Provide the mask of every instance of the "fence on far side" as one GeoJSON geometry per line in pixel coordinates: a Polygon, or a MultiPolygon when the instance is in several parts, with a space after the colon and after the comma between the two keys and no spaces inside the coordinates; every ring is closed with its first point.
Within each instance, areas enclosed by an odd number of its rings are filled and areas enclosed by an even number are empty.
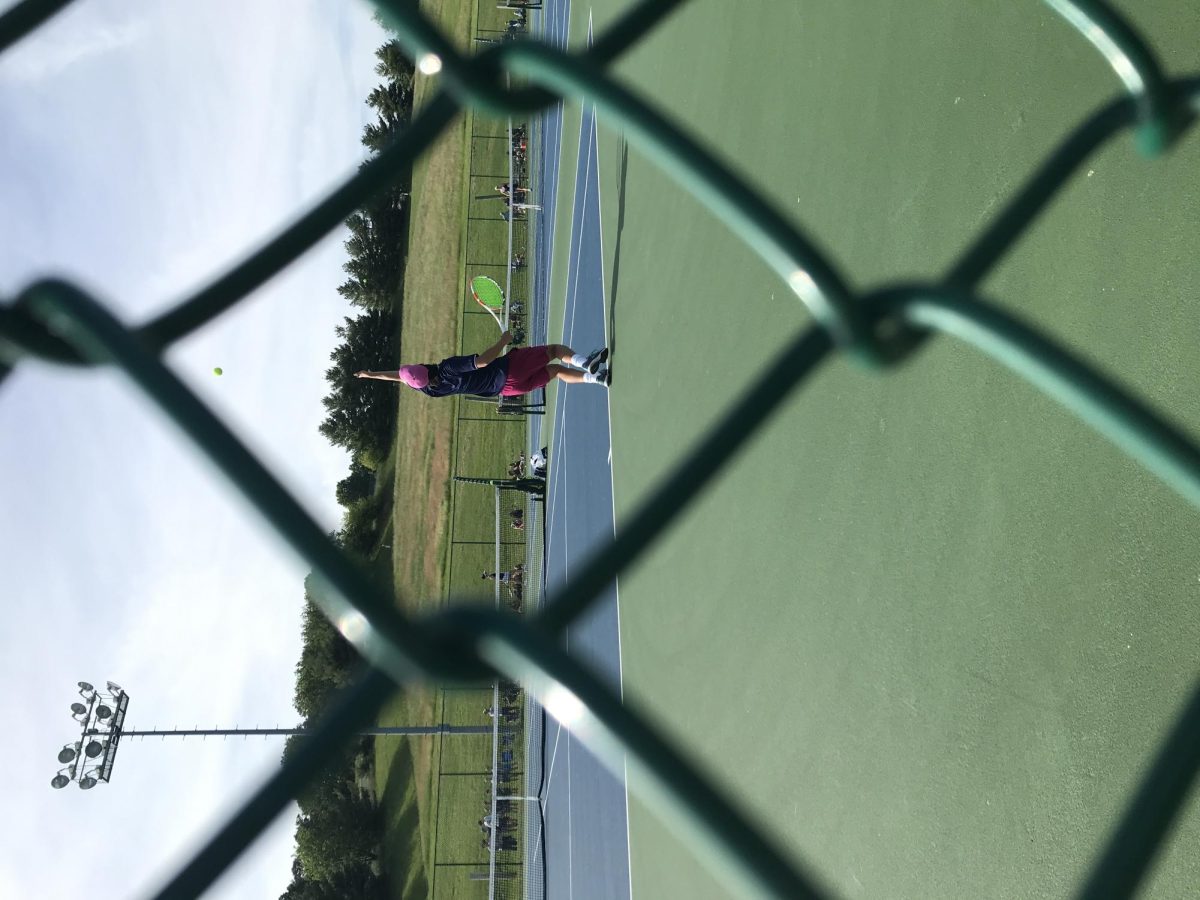
{"type": "MultiPolygon", "coordinates": [[[[543,900],[544,890],[540,804],[536,800],[541,774],[542,712],[514,682],[498,681],[481,687],[442,689],[438,702],[445,722],[493,725],[493,733],[442,744],[437,775],[432,898],[543,900]]],[[[469,174],[459,353],[478,353],[495,342],[501,331],[491,314],[474,301],[469,283],[476,276],[488,276],[503,288],[506,301],[502,319],[518,347],[544,341],[544,317],[533,323],[532,231],[539,223],[529,161],[536,123],[471,113],[469,174]]],[[[543,580],[543,517],[538,496],[517,490],[456,482],[452,485],[448,596],[522,613],[539,607],[543,580]]],[[[544,390],[512,399],[461,398],[458,408],[452,470],[456,477],[473,476],[484,480],[531,476],[530,428],[544,405],[544,390]]],[[[477,0],[476,37],[481,49],[497,41],[520,39],[538,12],[511,4],[477,0]]]]}

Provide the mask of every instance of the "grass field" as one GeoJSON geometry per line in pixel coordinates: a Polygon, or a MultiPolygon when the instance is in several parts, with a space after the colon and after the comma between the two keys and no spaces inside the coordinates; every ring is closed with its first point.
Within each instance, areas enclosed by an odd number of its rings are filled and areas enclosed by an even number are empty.
{"type": "MultiPolygon", "coordinates": [[[[466,203],[463,175],[469,131],[469,119],[462,116],[414,166],[409,251],[401,316],[401,354],[404,359],[437,358],[458,341],[458,314],[453,304],[444,301],[459,292],[463,247],[462,213],[466,203]]],[[[447,548],[454,404],[434,404],[417,395],[398,391],[400,426],[392,453],[395,481],[393,545],[394,587],[401,607],[412,613],[428,612],[442,599],[447,548]],[[406,540],[414,519],[428,524],[425,532],[432,540],[406,540]]],[[[433,855],[429,811],[436,797],[436,738],[408,738],[376,740],[376,781],[386,820],[383,855],[393,895],[408,900],[429,896],[433,855]]],[[[382,724],[432,723],[438,711],[434,689],[400,693],[381,713],[382,724]]],[[[435,0],[422,5],[448,35],[466,44],[470,35],[471,10],[448,0],[435,0]]],[[[416,103],[418,108],[430,98],[434,80],[417,78],[416,103]]]]}
{"type": "MultiPolygon", "coordinates": [[[[1050,400],[976,352],[941,337],[899,370],[880,377],[839,359],[821,370],[620,587],[624,686],[838,894],[854,897],[1061,897],[1077,885],[1198,674],[1200,580],[1196,511],[1050,400]]],[[[932,2],[918,6],[774,4],[752,15],[743,4],[695,0],[615,67],[619,77],[695,133],[809,232],[858,287],[939,275],[1041,158],[1120,85],[1093,48],[1040,4],[932,2]]],[[[618,524],[807,319],[784,285],[690,197],[601,121],[600,161],[608,301],[614,308],[613,454],[618,524]]],[[[1166,161],[1140,160],[1127,133],[1093,158],[983,287],[986,293],[1116,376],[1195,435],[1200,433],[1200,305],[1200,140],[1193,131],[1166,161]]],[[[631,811],[633,893],[643,897],[725,897],[685,849],[635,801],[631,811]]],[[[1200,70],[1200,8],[1188,0],[1122,4],[1174,73],[1200,70]]],[[[1150,879],[1148,896],[1189,897],[1200,882],[1200,816],[1193,802],[1150,879]]],[[[564,231],[557,234],[553,297],[565,296],[564,231]]],[[[593,2],[597,33],[628,3],[593,2]]],[[[585,35],[589,6],[573,4],[573,38],[585,35]]],[[[574,175],[574,156],[563,152],[564,178],[574,175]]]]}
{"type": "MultiPolygon", "coordinates": [[[[490,488],[461,489],[451,481],[455,473],[502,478],[507,463],[526,447],[524,418],[497,415],[494,405],[455,400],[434,401],[410,391],[399,391],[399,429],[388,464],[394,467],[393,577],[398,601],[407,611],[426,615],[441,606],[449,592],[491,603],[491,585],[480,582],[479,571],[492,568],[493,500],[490,488]],[[487,540],[486,549],[456,542],[487,540]]],[[[466,116],[460,119],[416,165],[413,178],[412,219],[401,326],[402,361],[436,360],[456,352],[471,353],[487,348],[499,336],[493,319],[469,299],[465,281],[474,274],[486,274],[505,284],[507,233],[495,184],[508,179],[504,124],[466,116]]],[[[486,896],[486,884],[470,881],[460,863],[488,859],[479,846],[478,803],[464,801],[466,791],[479,792],[480,773],[491,769],[491,737],[379,739],[376,746],[376,778],[385,813],[384,859],[394,897],[447,899],[486,896]]],[[[382,724],[430,723],[481,724],[489,721],[482,710],[491,703],[491,692],[421,690],[398,695],[381,714],[382,724]]],[[[447,2],[422,5],[464,47],[482,19],[497,19],[504,14],[486,5],[447,2]]],[[[417,105],[428,100],[435,82],[418,78],[417,105]]],[[[523,290],[526,275],[516,275],[513,288],[523,290]]]]}

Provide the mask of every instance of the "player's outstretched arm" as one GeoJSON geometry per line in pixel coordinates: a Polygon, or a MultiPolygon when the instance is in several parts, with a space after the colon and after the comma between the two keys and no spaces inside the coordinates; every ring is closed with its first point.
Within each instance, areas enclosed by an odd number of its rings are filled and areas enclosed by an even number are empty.
{"type": "Polygon", "coordinates": [[[504,331],[497,342],[482,353],[478,354],[476,358],[476,368],[484,368],[495,360],[512,341],[512,335],[510,331],[504,331]]]}
{"type": "Polygon", "coordinates": [[[397,371],[366,371],[365,370],[354,373],[354,378],[363,378],[396,382],[400,381],[397,371]]]}

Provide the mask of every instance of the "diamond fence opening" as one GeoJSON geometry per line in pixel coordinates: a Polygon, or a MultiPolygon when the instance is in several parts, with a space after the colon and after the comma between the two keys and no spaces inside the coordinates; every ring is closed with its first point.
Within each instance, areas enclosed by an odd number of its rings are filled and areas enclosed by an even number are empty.
{"type": "MultiPolygon", "coordinates": [[[[396,686],[423,680],[483,689],[499,677],[518,682],[618,773],[628,762],[644,801],[694,845],[697,857],[738,894],[792,898],[820,895],[813,879],[631,706],[623,703],[561,650],[556,635],[592,604],[601,589],[643,555],[807,377],[839,352],[882,374],[938,336],[955,337],[1006,365],[1088,423],[1193,505],[1200,506],[1200,448],[1179,429],[1044,335],[979,296],[978,285],[1022,236],[1088,154],[1128,127],[1145,156],[1163,154],[1192,125],[1200,105],[1200,75],[1168,80],[1151,50],[1122,16],[1099,0],[1046,0],[1111,64],[1125,91],[1088,117],[1053,152],[941,279],[853,293],[833,262],[764,198],[717,161],[659,110],[609,77],[606,67],[682,5],[684,0],[646,0],[633,6],[586,50],[570,53],[531,41],[501,41],[470,58],[458,53],[412,2],[381,0],[377,4],[424,70],[442,66],[443,89],[414,119],[406,134],[259,251],[165,314],[133,328],[118,320],[96,299],[63,280],[38,282],[0,306],[0,380],[28,357],[67,366],[115,366],[193,442],[328,586],[322,609],[376,668],[325,718],[319,729],[162,891],[162,897],[193,897],[202,893],[337,750],[345,735],[369,721],[396,686]],[[164,350],[232,307],[337,226],[375,192],[397,178],[467,103],[496,116],[525,117],[567,95],[585,97],[754,249],[804,304],[814,320],[766,370],[786,373],[750,388],[621,525],[615,538],[538,611],[521,617],[467,603],[423,620],[406,617],[347,560],[272,475],[163,363],[164,350]]],[[[1137,889],[1200,767],[1200,693],[1197,689],[1175,724],[1080,889],[1082,896],[1129,896],[1137,889]]],[[[0,50],[6,49],[66,5],[65,0],[24,0],[0,17],[0,50]]],[[[490,875],[495,886],[506,883],[507,862],[500,861],[490,875]]],[[[466,791],[465,808],[481,806],[478,783],[466,791]]]]}

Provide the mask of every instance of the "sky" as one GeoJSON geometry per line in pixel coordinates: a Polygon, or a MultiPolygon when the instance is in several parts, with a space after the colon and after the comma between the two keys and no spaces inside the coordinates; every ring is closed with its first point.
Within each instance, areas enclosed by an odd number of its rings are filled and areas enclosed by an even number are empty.
{"type": "MultiPolygon", "coordinates": [[[[295,724],[292,700],[306,567],[265,533],[254,514],[116,372],[71,371],[28,360],[0,388],[0,678],[0,715],[12,728],[0,754],[5,782],[0,830],[0,897],[142,897],[158,888],[278,764],[282,739],[123,741],[110,783],[90,791],[50,789],[58,750],[80,731],[68,712],[79,681],[120,683],[131,695],[127,728],[295,724]]],[[[375,82],[373,50],[386,40],[365,3],[294,0],[143,4],[89,0],[77,3],[0,58],[0,297],[10,297],[41,276],[60,275],[86,288],[126,322],[141,323],[240,260],[352,173],[364,155],[358,136],[369,118],[364,99],[375,82]]],[[[335,325],[353,312],[336,292],[346,255],[338,232],[222,318],[172,348],[166,361],[268,465],[327,531],[341,521],[333,491],[349,460],[317,433],[335,325]]],[[[291,808],[209,895],[230,898],[278,897],[290,879],[295,810],[291,808]]]]}

